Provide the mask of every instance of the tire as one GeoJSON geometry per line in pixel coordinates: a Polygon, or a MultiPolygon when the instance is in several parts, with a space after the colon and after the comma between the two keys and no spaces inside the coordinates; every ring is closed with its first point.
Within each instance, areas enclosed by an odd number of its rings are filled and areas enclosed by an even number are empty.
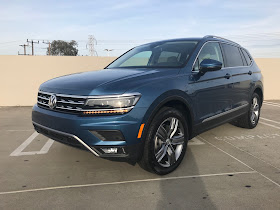
{"type": "Polygon", "coordinates": [[[260,115],[261,107],[261,101],[259,95],[256,93],[255,92],[252,96],[250,107],[249,111],[245,114],[233,121],[232,124],[239,127],[250,129],[252,129],[256,127],[258,123],[260,115]]]}
{"type": "Polygon", "coordinates": [[[163,107],[155,116],[152,120],[148,129],[145,141],[143,155],[139,163],[140,166],[146,170],[160,175],[164,175],[170,173],[176,169],[180,164],[185,154],[187,146],[189,134],[187,121],[181,112],[176,109],[168,107],[163,107]]]}

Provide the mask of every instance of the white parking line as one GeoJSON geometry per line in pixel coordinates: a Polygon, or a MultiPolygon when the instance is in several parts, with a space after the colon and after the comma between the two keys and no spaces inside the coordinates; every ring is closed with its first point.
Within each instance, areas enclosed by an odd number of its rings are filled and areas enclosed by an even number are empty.
{"type": "Polygon", "coordinates": [[[280,122],[269,119],[261,117],[260,118],[260,119],[271,122],[278,124],[280,124],[280,122]]]}
{"type": "Polygon", "coordinates": [[[193,138],[190,140],[189,140],[188,144],[189,146],[194,145],[204,145],[205,143],[199,140],[199,139],[195,137],[193,138]]]}
{"type": "Polygon", "coordinates": [[[272,127],[278,129],[280,129],[280,127],[273,125],[263,122],[259,121],[259,123],[272,127]]]}
{"type": "Polygon", "coordinates": [[[231,157],[237,161],[241,163],[251,169],[251,170],[256,172],[265,178],[279,187],[280,187],[280,184],[272,180],[258,171],[254,169],[248,165],[237,158],[230,154],[218,147],[206,140],[203,137],[199,136],[197,137],[204,141],[208,143],[210,145],[214,147],[224,153],[231,157]]]}
{"type": "Polygon", "coordinates": [[[206,142],[210,145],[214,147],[222,152],[226,154],[234,159],[247,167],[253,171],[256,171],[254,169],[245,163],[235,157],[231,155],[225,151],[216,146],[205,139],[203,137],[199,136],[197,137],[200,138],[202,140],[206,142]]]}
{"type": "Polygon", "coordinates": [[[40,134],[36,132],[35,132],[27,139],[15,150],[9,155],[12,156],[20,156],[29,155],[42,154],[46,154],[48,152],[54,141],[50,139],[48,139],[48,140],[45,144],[40,151],[36,151],[24,152],[22,151],[40,134]]]}
{"type": "Polygon", "coordinates": [[[280,104],[269,103],[267,102],[263,102],[264,105],[267,105],[276,107],[280,107],[280,104]]]}
{"type": "Polygon", "coordinates": [[[276,105],[280,106],[280,104],[278,103],[267,101],[263,101],[263,103],[273,104],[276,105]]]}
{"type": "Polygon", "coordinates": [[[273,167],[278,170],[280,171],[280,168],[277,167],[273,165],[258,157],[249,152],[242,149],[237,146],[236,146],[230,142],[224,139],[221,141],[223,141],[229,144],[239,150],[246,153],[255,158],[271,166],[272,167],[273,167]]]}
{"type": "Polygon", "coordinates": [[[41,188],[25,190],[11,191],[4,192],[0,192],[0,195],[12,194],[30,192],[44,191],[51,190],[65,189],[74,188],[90,187],[101,186],[113,185],[126,184],[133,183],[150,182],[155,181],[174,180],[182,179],[193,178],[207,177],[220,176],[230,175],[245,174],[251,174],[258,173],[255,171],[248,171],[244,172],[234,172],[228,173],[208,174],[201,175],[185,176],[172,177],[160,178],[149,179],[137,180],[125,181],[115,182],[101,183],[89,184],[75,185],[61,186],[53,187],[41,188]]]}

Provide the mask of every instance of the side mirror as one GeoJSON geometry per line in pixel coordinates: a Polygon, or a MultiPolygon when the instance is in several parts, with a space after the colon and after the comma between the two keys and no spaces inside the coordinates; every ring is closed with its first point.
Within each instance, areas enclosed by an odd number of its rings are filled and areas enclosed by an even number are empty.
{"type": "Polygon", "coordinates": [[[199,71],[204,74],[205,73],[209,71],[216,71],[221,69],[222,67],[222,63],[216,60],[210,59],[204,59],[200,64],[200,66],[199,71]]]}

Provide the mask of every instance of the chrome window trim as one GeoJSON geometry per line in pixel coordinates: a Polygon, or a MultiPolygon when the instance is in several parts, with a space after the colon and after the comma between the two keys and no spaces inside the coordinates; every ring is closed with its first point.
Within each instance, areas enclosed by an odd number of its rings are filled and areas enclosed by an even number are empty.
{"type": "Polygon", "coordinates": [[[241,105],[237,107],[221,113],[215,115],[207,118],[202,121],[202,123],[204,123],[217,118],[221,117],[225,115],[233,112],[243,108],[249,105],[249,103],[248,103],[241,105]]]}
{"type": "Polygon", "coordinates": [[[199,70],[194,71],[193,68],[194,70],[194,64],[195,66],[196,60],[197,60],[200,53],[203,48],[207,43],[214,42],[221,43],[219,41],[215,41],[209,40],[211,41],[206,41],[201,47],[199,51],[194,60],[192,67],[192,72],[199,72],[199,70]]]}
{"type": "MultiPolygon", "coordinates": [[[[199,55],[205,44],[209,43],[210,42],[217,42],[221,44],[224,43],[224,44],[228,44],[233,46],[238,47],[245,50],[246,52],[245,48],[241,47],[240,45],[238,46],[235,45],[230,43],[218,41],[214,41],[210,40],[211,41],[206,41],[202,46],[199,51],[193,63],[192,68],[192,72],[198,73],[200,71],[198,70],[194,71],[193,68],[194,70],[194,66],[199,55]]],[[[223,69],[237,68],[246,67],[251,67],[253,65],[254,61],[251,57],[251,64],[248,66],[242,66],[226,67],[221,68],[223,69]]],[[[224,57],[223,53],[222,51],[222,56],[224,57]]]]}
{"type": "MultiPolygon", "coordinates": [[[[235,68],[239,68],[244,67],[242,68],[247,67],[251,67],[253,64],[254,61],[251,57],[251,64],[247,66],[248,65],[244,66],[239,66],[229,67],[225,67],[222,69],[235,68]]],[[[245,49],[244,50],[246,49],[240,46],[241,45],[237,46],[236,45],[225,42],[221,42],[221,44],[226,44],[231,45],[237,47],[241,49],[245,49]]],[[[242,55],[241,56],[242,58],[242,55]]]]}
{"type": "MultiPolygon", "coordinates": [[[[248,66],[239,66],[229,67],[225,67],[222,69],[235,68],[240,68],[251,67],[252,65],[248,66]]],[[[251,63],[252,63],[252,62],[251,61],[251,63]]]]}
{"type": "Polygon", "coordinates": [[[67,133],[53,129],[47,127],[34,122],[33,120],[32,122],[33,124],[39,127],[41,127],[47,130],[49,130],[53,132],[68,136],[75,138],[78,142],[79,142],[87,149],[96,156],[99,157],[100,155],[89,146],[86,143],[76,136],[72,134],[67,133]]]}

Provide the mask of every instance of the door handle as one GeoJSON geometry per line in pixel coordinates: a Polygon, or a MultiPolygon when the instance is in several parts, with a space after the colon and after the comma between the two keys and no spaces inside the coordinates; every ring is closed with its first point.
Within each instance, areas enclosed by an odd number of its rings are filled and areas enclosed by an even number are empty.
{"type": "Polygon", "coordinates": [[[230,79],[231,75],[228,73],[224,76],[226,79],[230,79]]]}
{"type": "Polygon", "coordinates": [[[251,75],[252,75],[252,71],[249,71],[248,74],[251,75]]]}

